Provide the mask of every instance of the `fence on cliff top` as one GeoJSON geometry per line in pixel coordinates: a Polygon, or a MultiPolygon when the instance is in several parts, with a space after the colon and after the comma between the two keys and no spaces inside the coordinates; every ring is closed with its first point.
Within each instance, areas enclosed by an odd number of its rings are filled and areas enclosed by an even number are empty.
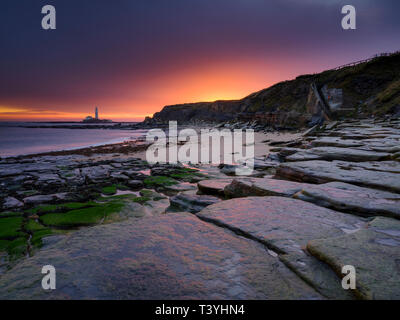
{"type": "Polygon", "coordinates": [[[339,70],[343,68],[348,67],[359,65],[359,64],[371,61],[379,57],[390,56],[390,55],[399,54],[400,52],[400,51],[396,51],[396,52],[389,53],[385,53],[377,54],[367,59],[361,60],[343,65],[337,67],[330,70],[339,70]]]}

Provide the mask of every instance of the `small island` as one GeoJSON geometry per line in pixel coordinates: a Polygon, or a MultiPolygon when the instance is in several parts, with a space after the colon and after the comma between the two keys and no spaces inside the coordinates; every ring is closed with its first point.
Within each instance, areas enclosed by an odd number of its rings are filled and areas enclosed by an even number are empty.
{"type": "Polygon", "coordinates": [[[111,123],[112,121],[113,120],[103,119],[99,119],[98,113],[98,109],[99,108],[95,107],[95,117],[93,118],[92,116],[88,116],[84,119],[81,121],[84,123],[111,123]]]}

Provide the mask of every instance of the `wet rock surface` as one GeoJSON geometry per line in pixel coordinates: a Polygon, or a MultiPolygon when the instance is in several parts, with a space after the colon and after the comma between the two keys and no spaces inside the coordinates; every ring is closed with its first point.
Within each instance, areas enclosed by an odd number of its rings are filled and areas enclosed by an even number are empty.
{"type": "Polygon", "coordinates": [[[200,218],[225,227],[244,236],[262,243],[272,250],[285,257],[284,261],[297,273],[326,297],[333,298],[350,298],[340,287],[340,283],[331,270],[327,270],[319,261],[308,256],[304,251],[307,242],[313,239],[334,237],[355,231],[362,227],[366,224],[362,219],[316,206],[302,201],[280,197],[245,197],[247,198],[234,199],[211,205],[197,214],[200,218]],[[313,272],[313,268],[327,271],[318,274],[313,272]]]}
{"type": "Polygon", "coordinates": [[[212,179],[208,180],[204,180],[198,183],[198,187],[200,191],[206,194],[212,194],[223,195],[224,193],[224,188],[228,185],[234,180],[232,179],[212,179]]]}
{"type": "Polygon", "coordinates": [[[358,214],[366,216],[375,216],[380,215],[398,218],[400,218],[400,195],[394,193],[378,190],[360,187],[349,184],[337,182],[332,182],[327,184],[317,185],[309,185],[304,188],[294,196],[295,198],[311,202],[326,207],[355,214],[358,214]]]}
{"type": "Polygon", "coordinates": [[[397,220],[379,217],[372,221],[367,228],[351,234],[335,238],[309,241],[307,248],[314,256],[330,265],[337,273],[341,272],[343,266],[348,265],[354,266],[356,271],[356,292],[359,297],[365,299],[400,299],[400,293],[398,285],[400,282],[400,271],[399,267],[400,255],[400,222],[397,220]]]}
{"type": "Polygon", "coordinates": [[[237,237],[225,230],[208,224],[187,213],[178,213],[155,218],[147,218],[93,228],[75,233],[69,237],[49,246],[33,257],[17,265],[12,272],[2,276],[0,284],[0,297],[9,299],[16,298],[43,299],[82,299],[95,297],[99,299],[274,299],[282,298],[291,299],[310,299],[322,297],[298,278],[277,259],[267,254],[262,246],[252,241],[237,237]],[[45,264],[53,264],[57,271],[57,290],[45,292],[40,285],[42,275],[38,271],[45,264]]]}
{"type": "Polygon", "coordinates": [[[297,152],[285,158],[288,161],[317,160],[339,160],[357,162],[369,161],[386,160],[391,158],[390,154],[381,152],[361,150],[359,149],[339,147],[315,147],[305,151],[297,152]]]}
{"type": "Polygon", "coordinates": [[[182,193],[178,195],[170,198],[171,205],[172,209],[177,209],[181,211],[186,211],[194,213],[198,212],[208,206],[221,201],[222,200],[214,196],[204,195],[195,195],[182,193]]]}
{"type": "Polygon", "coordinates": [[[305,246],[309,240],[336,236],[345,234],[347,232],[353,232],[364,226],[364,221],[360,218],[331,210],[302,201],[288,198],[270,196],[272,197],[250,197],[228,200],[209,206],[197,214],[198,217],[215,223],[236,231],[265,244],[272,249],[281,253],[296,252],[300,252],[305,246]]]}
{"type": "Polygon", "coordinates": [[[11,197],[8,197],[4,199],[3,208],[7,210],[10,209],[15,209],[19,208],[23,206],[23,203],[15,198],[11,197]]]}
{"type": "Polygon", "coordinates": [[[233,180],[229,185],[225,186],[224,191],[225,195],[231,198],[251,196],[284,196],[291,197],[296,193],[302,190],[307,184],[283,180],[280,180],[268,178],[253,178],[251,179],[243,180],[237,179],[233,180]]]}
{"type": "Polygon", "coordinates": [[[322,161],[316,160],[305,161],[282,164],[277,170],[277,177],[298,181],[302,181],[312,183],[325,183],[334,181],[338,181],[355,184],[356,185],[369,187],[386,190],[390,190],[396,192],[400,192],[400,174],[374,170],[368,170],[358,166],[353,166],[352,163],[322,161]]]}

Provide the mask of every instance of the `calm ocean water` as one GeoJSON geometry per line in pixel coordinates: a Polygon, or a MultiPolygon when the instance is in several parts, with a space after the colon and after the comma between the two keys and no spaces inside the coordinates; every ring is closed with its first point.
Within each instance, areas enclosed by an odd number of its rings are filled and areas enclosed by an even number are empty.
{"type": "MultiPolygon", "coordinates": [[[[130,130],[86,129],[41,128],[24,128],[19,126],[27,123],[0,123],[0,157],[4,157],[31,154],[44,152],[66,150],[121,142],[129,140],[133,140],[144,134],[145,130],[130,130]]],[[[62,125],[71,125],[71,123],[66,123],[62,125]]],[[[40,123],[41,126],[47,124],[40,123]]]]}

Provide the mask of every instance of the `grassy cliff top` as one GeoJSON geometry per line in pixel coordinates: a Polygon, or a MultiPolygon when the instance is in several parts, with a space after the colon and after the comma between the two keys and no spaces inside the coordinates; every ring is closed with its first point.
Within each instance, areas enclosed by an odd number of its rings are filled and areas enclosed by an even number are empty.
{"type": "Polygon", "coordinates": [[[295,79],[281,82],[260,91],[251,94],[242,99],[210,102],[189,103],[164,107],[162,111],[155,114],[153,118],[163,120],[179,119],[186,120],[195,118],[203,120],[233,118],[240,113],[294,112],[306,113],[307,107],[307,100],[311,84],[315,83],[320,87],[343,89],[343,107],[361,110],[364,115],[381,115],[400,111],[400,52],[385,56],[380,56],[362,63],[337,69],[328,70],[317,74],[301,75],[295,79]]]}

